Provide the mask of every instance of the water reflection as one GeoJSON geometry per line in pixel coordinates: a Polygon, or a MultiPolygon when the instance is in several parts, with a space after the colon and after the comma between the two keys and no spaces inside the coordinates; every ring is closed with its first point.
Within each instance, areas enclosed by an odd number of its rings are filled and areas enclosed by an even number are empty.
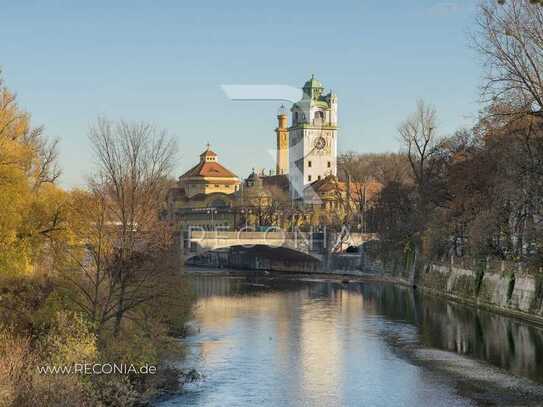
{"type": "Polygon", "coordinates": [[[261,406],[290,405],[361,405],[384,406],[439,405],[464,406],[473,404],[461,396],[449,380],[415,365],[398,356],[398,347],[414,344],[452,351],[482,359],[516,374],[526,376],[543,383],[543,331],[511,319],[418,294],[412,290],[390,285],[356,283],[345,286],[338,283],[282,280],[256,276],[239,278],[194,275],[191,280],[199,299],[195,319],[200,333],[191,337],[190,353],[186,363],[207,374],[207,380],[166,405],[257,405],[261,406]]]}
{"type": "Polygon", "coordinates": [[[415,306],[421,317],[415,321],[420,329],[421,340],[430,346],[468,355],[480,359],[507,370],[517,375],[526,376],[539,383],[543,383],[543,331],[520,321],[469,307],[446,302],[430,297],[424,297],[415,302],[415,306]]]}

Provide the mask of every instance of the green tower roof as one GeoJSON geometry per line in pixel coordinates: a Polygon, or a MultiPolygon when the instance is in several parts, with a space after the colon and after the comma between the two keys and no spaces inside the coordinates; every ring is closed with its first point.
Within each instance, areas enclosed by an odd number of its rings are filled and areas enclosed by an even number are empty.
{"type": "Polygon", "coordinates": [[[313,74],[310,79],[307,81],[305,83],[303,87],[304,89],[311,88],[318,88],[323,89],[323,85],[318,79],[317,80],[313,74]]]}

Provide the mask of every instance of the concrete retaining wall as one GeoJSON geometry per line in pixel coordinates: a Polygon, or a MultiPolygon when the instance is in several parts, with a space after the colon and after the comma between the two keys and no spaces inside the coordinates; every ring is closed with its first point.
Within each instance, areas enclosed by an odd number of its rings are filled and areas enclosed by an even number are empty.
{"type": "Polygon", "coordinates": [[[450,261],[443,264],[438,264],[415,260],[416,266],[404,264],[401,259],[393,258],[385,261],[367,256],[363,258],[362,272],[375,274],[389,281],[410,285],[414,285],[423,290],[462,302],[513,315],[543,323],[543,273],[529,272],[522,268],[519,264],[494,261],[481,262],[462,260],[454,262],[450,261]]]}
{"type": "Polygon", "coordinates": [[[524,273],[497,272],[493,270],[484,272],[482,276],[476,271],[461,268],[432,265],[430,272],[421,274],[417,280],[417,285],[426,288],[438,291],[456,298],[509,311],[520,312],[543,316],[541,305],[541,289],[536,276],[524,273]]]}

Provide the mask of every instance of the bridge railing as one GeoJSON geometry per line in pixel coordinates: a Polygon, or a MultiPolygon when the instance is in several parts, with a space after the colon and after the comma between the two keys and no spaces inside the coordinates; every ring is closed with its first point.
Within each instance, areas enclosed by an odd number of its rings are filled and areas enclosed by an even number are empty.
{"type": "Polygon", "coordinates": [[[242,231],[210,231],[195,230],[187,232],[190,239],[195,239],[238,239],[286,239],[290,240],[302,237],[308,237],[313,234],[319,234],[316,232],[313,233],[309,232],[292,232],[274,231],[264,232],[242,231]]]}
{"type": "Polygon", "coordinates": [[[343,251],[349,246],[358,246],[366,241],[375,239],[375,235],[369,234],[354,233],[345,235],[345,234],[321,232],[304,232],[300,231],[288,232],[270,228],[270,230],[265,232],[247,231],[229,231],[219,230],[209,231],[198,229],[185,232],[183,238],[183,248],[194,253],[194,252],[234,246],[245,246],[266,245],[274,247],[286,247],[305,252],[322,253],[328,250],[338,251],[343,251]]]}
{"type": "MultiPolygon", "coordinates": [[[[303,236],[312,236],[326,235],[327,231],[321,232],[313,232],[293,231],[295,232],[282,231],[275,228],[268,231],[259,232],[255,231],[246,231],[242,230],[238,231],[231,231],[215,230],[209,231],[197,229],[188,231],[189,236],[194,239],[209,238],[234,239],[241,237],[245,239],[260,239],[266,237],[274,239],[278,238],[293,239],[303,236]]],[[[377,239],[376,234],[370,233],[356,233],[348,233],[348,235],[353,242],[363,242],[377,239]]]]}
{"type": "Polygon", "coordinates": [[[326,237],[324,233],[273,231],[264,232],[242,231],[213,231],[193,230],[184,233],[183,240],[183,247],[191,252],[206,250],[211,250],[223,247],[236,246],[246,246],[265,245],[275,247],[286,247],[305,252],[322,251],[326,245],[325,241],[326,237]]]}

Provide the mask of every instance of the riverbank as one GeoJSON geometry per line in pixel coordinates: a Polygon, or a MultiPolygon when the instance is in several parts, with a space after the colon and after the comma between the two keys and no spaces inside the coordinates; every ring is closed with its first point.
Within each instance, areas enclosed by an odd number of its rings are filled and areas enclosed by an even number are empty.
{"type": "MultiPolygon", "coordinates": [[[[511,273],[510,269],[501,264],[502,272],[496,273],[486,267],[484,272],[454,265],[419,264],[415,267],[401,267],[398,262],[384,263],[378,260],[358,255],[334,255],[330,261],[331,269],[312,266],[308,268],[303,265],[295,265],[290,272],[287,267],[278,270],[263,268],[235,267],[242,276],[248,273],[266,273],[292,279],[313,278],[323,281],[345,281],[362,282],[373,281],[413,287],[427,294],[444,298],[459,303],[532,323],[543,327],[543,278],[517,269],[516,273],[511,273]],[[513,285],[511,276],[515,276],[513,285]]],[[[208,255],[200,266],[193,263],[192,267],[216,267],[218,271],[224,267],[232,267],[227,263],[217,263],[218,256],[208,255]]],[[[228,259],[222,254],[223,261],[228,259]]]]}
{"type": "Polygon", "coordinates": [[[450,300],[534,323],[543,326],[543,273],[525,268],[521,264],[502,261],[456,259],[452,258],[445,262],[435,263],[423,259],[408,261],[404,259],[393,258],[386,262],[366,255],[365,261],[366,269],[391,281],[401,284],[407,284],[432,295],[445,297],[450,300]]]}
{"type": "Polygon", "coordinates": [[[184,405],[205,406],[230,404],[243,405],[306,405],[310,403],[337,405],[370,405],[383,406],[405,403],[409,405],[494,406],[537,406],[543,397],[543,382],[541,342],[543,338],[542,329],[515,320],[440,298],[375,275],[357,276],[249,271],[227,269],[187,268],[198,298],[194,323],[194,334],[188,338],[187,358],[182,364],[184,368],[194,368],[206,376],[203,381],[188,386],[180,396],[160,404],[164,406],[184,405]]]}
{"type": "Polygon", "coordinates": [[[445,262],[438,263],[398,254],[390,254],[385,261],[371,245],[364,249],[362,253],[329,253],[318,258],[286,249],[258,245],[248,248],[239,247],[207,252],[201,255],[192,257],[188,263],[192,266],[203,267],[227,268],[250,271],[318,276],[336,276],[340,279],[346,278],[355,278],[370,279],[397,284],[413,286],[432,295],[443,296],[450,300],[543,325],[543,273],[539,272],[529,271],[520,264],[501,261],[457,259],[451,258],[445,262]]]}
{"type": "Polygon", "coordinates": [[[511,375],[502,370],[468,357],[442,350],[412,346],[408,348],[401,348],[396,351],[403,355],[413,363],[421,366],[437,375],[445,375],[454,380],[456,387],[460,393],[469,398],[481,406],[519,407],[540,406],[543,399],[543,387],[528,379],[511,375]]]}

